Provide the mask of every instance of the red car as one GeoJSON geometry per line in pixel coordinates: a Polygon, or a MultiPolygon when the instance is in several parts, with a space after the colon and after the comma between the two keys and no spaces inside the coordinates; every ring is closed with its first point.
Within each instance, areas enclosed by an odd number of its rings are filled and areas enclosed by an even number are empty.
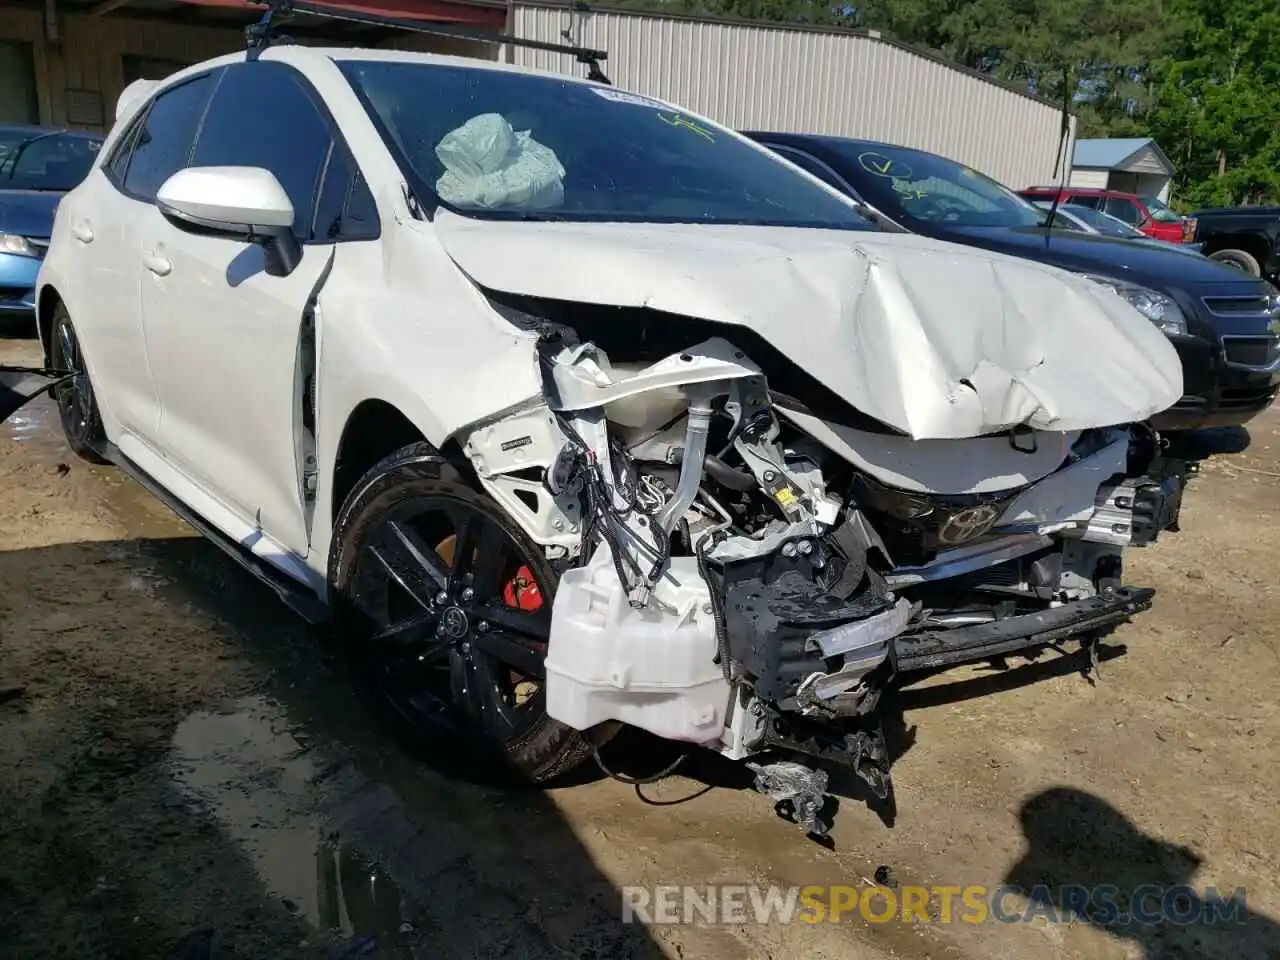
{"type": "Polygon", "coordinates": [[[1137,195],[1108,190],[1070,187],[1062,188],[1048,186],[1030,188],[1020,191],[1020,195],[1030,200],[1052,200],[1055,194],[1060,194],[1060,202],[1090,207],[1111,215],[1136,228],[1149,237],[1173,243],[1191,243],[1195,233],[1195,221],[1179,215],[1156,197],[1141,198],[1137,195]]]}

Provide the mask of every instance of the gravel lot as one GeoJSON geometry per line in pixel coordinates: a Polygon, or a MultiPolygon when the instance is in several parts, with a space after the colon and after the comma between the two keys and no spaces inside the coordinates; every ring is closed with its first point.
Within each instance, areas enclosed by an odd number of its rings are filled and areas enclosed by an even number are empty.
{"type": "MultiPolygon", "coordinates": [[[[808,842],[714,757],[644,792],[594,777],[546,792],[501,793],[448,780],[389,740],[351,692],[321,637],[294,620],[265,589],[120,475],[75,460],[61,441],[51,405],[43,399],[0,430],[0,950],[2,958],[204,958],[202,940],[212,932],[215,958],[445,957],[934,958],[1280,958],[1280,587],[1280,410],[1255,421],[1248,433],[1205,437],[1216,449],[1189,493],[1182,530],[1132,558],[1128,580],[1158,588],[1155,610],[1117,631],[1096,685],[1081,675],[1079,658],[1050,655],[1031,665],[967,670],[904,692],[895,732],[897,812],[881,816],[854,797],[841,804],[832,851],[808,842]],[[869,923],[854,912],[835,924],[650,926],[620,923],[622,885],[688,884],[864,884],[885,866],[899,885],[1067,884],[1247,887],[1246,924],[1109,927],[1096,917],[1065,924],[869,923]]],[[[666,763],[663,749],[634,736],[615,762],[638,774],[666,763]]],[[[0,340],[0,361],[33,362],[39,352],[30,340],[0,340]]]]}

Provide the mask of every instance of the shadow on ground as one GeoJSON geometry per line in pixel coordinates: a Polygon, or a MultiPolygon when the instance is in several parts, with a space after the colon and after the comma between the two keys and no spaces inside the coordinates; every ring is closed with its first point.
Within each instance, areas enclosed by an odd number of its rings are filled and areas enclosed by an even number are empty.
{"type": "Polygon", "coordinates": [[[30,340],[37,343],[37,334],[34,317],[18,317],[0,314],[0,339],[9,340],[30,340]]]}
{"type": "Polygon", "coordinates": [[[643,927],[620,922],[621,895],[598,869],[546,793],[530,789],[498,791],[444,777],[398,749],[372,720],[319,636],[292,617],[270,593],[201,539],[173,539],[72,544],[0,553],[0,685],[12,691],[0,714],[0,806],[0,951],[6,959],[53,957],[204,960],[360,957],[657,957],[662,953],[643,927]],[[139,588],[140,571],[149,571],[154,590],[139,588]]]}
{"type": "Polygon", "coordinates": [[[1210,428],[1166,435],[1169,445],[1169,452],[1173,455],[1197,462],[1214,456],[1238,454],[1245,452],[1252,443],[1252,438],[1247,426],[1232,426],[1230,427],[1210,428]]]}
{"type": "MultiPolygon", "coordinates": [[[[1004,879],[1030,899],[1032,907],[1048,907],[1137,946],[1144,960],[1247,960],[1278,960],[1280,956],[1280,925],[1273,919],[1247,909],[1247,893],[1240,904],[1230,901],[1232,890],[1198,890],[1191,884],[1202,860],[1193,850],[1146,834],[1106,800],[1079,789],[1057,787],[1032,796],[1021,806],[1020,821],[1029,849],[1004,879]]],[[[1237,815],[1240,811],[1224,811],[1224,816],[1237,815]]]]}

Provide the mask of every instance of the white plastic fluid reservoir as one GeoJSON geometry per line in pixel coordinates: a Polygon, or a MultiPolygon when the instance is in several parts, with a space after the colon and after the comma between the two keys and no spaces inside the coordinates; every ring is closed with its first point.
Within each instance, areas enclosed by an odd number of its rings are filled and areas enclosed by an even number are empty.
{"type": "Polygon", "coordinates": [[[608,545],[601,544],[587,565],[567,571],[556,590],[546,666],[546,702],[548,715],[580,731],[610,719],[625,722],[667,739],[704,743],[720,741],[731,691],[715,661],[716,639],[707,586],[698,573],[696,558],[674,557],[648,604],[639,610],[631,606],[616,573],[608,545]]]}

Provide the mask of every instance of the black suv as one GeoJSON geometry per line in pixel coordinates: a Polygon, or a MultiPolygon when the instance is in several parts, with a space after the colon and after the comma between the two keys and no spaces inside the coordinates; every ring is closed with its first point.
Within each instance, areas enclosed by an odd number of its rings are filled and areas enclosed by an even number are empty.
{"type": "Polygon", "coordinates": [[[1280,206],[1202,209],[1197,211],[1191,217],[1196,223],[1195,238],[1210,258],[1241,270],[1254,277],[1263,276],[1280,286],[1280,206]]]}
{"type": "Polygon", "coordinates": [[[882,225],[1036,261],[1082,274],[1111,287],[1166,333],[1182,358],[1185,396],[1173,407],[1151,419],[1157,429],[1168,431],[1243,424],[1270,406],[1280,388],[1280,300],[1271,284],[1172,244],[1167,247],[1075,232],[1063,221],[1047,226],[1048,213],[977,171],[935,154],[878,142],[814,135],[748,132],[749,136],[863,204],[867,215],[882,225]]]}

